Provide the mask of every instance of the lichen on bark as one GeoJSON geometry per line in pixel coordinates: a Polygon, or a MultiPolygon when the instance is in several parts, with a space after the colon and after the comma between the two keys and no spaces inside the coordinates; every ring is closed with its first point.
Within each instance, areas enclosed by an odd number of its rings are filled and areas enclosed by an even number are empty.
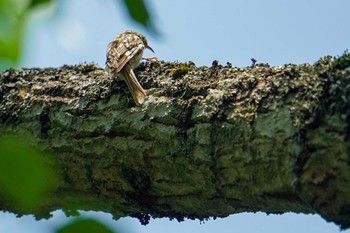
{"type": "MultiPolygon", "coordinates": [[[[344,228],[350,227],[349,124],[350,56],[346,53],[338,58],[324,57],[313,65],[306,64],[296,65],[290,64],[278,67],[260,64],[245,68],[217,65],[210,67],[197,67],[192,63],[161,62],[152,64],[142,64],[135,72],[148,95],[144,104],[139,107],[135,107],[125,84],[109,76],[101,69],[93,65],[62,66],[58,68],[9,70],[0,74],[0,131],[2,135],[15,132],[30,135],[43,151],[47,151],[56,162],[60,170],[61,180],[51,198],[37,216],[59,209],[70,211],[77,209],[99,210],[111,213],[117,218],[123,216],[136,216],[145,224],[150,217],[195,218],[224,217],[234,213],[262,211],[268,213],[283,213],[291,211],[299,213],[316,213],[344,228]]],[[[7,210],[5,203],[0,203],[0,209],[7,210]]]]}

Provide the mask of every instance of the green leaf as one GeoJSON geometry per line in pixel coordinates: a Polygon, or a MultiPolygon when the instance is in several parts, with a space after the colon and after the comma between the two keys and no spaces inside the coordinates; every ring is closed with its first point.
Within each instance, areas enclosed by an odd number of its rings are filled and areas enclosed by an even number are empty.
{"type": "Polygon", "coordinates": [[[29,0],[31,1],[19,0],[16,1],[12,0],[0,0],[0,71],[13,67],[17,65],[19,61],[21,52],[21,45],[23,40],[24,34],[24,30],[26,23],[28,12],[33,8],[45,4],[52,3],[52,0],[29,0]]]}
{"type": "Polygon", "coordinates": [[[53,186],[55,182],[54,174],[43,154],[40,153],[28,144],[28,140],[24,138],[14,137],[2,137],[0,140],[0,196],[6,200],[20,211],[31,211],[36,209],[42,202],[45,198],[45,193],[49,191],[53,186]]]}
{"type": "Polygon", "coordinates": [[[51,0],[31,0],[30,6],[29,6],[30,8],[38,6],[44,4],[50,3],[53,1],[51,0]]]}
{"type": "Polygon", "coordinates": [[[24,27],[23,22],[17,22],[7,33],[5,36],[0,36],[0,59],[3,60],[8,63],[14,65],[18,63],[20,53],[21,45],[21,39],[23,35],[23,31],[24,27]]]}
{"type": "Polygon", "coordinates": [[[114,233],[114,232],[103,224],[96,220],[92,219],[78,219],[61,228],[56,231],[58,233],[114,233]]]}
{"type": "Polygon", "coordinates": [[[150,16],[146,6],[143,0],[123,0],[125,5],[126,5],[128,12],[132,19],[148,28],[152,28],[150,16]]]}
{"type": "Polygon", "coordinates": [[[0,69],[2,70],[18,63],[19,59],[21,40],[23,35],[25,19],[26,17],[25,11],[25,7],[22,2],[22,4],[16,4],[15,1],[6,0],[2,0],[0,3],[0,69]]]}

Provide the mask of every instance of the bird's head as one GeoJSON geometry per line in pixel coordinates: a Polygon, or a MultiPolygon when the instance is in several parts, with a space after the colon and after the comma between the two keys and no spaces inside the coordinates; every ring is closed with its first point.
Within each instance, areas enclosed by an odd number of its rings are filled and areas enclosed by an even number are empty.
{"type": "Polygon", "coordinates": [[[149,49],[150,50],[154,53],[155,53],[153,49],[149,46],[147,40],[145,36],[137,32],[130,30],[124,32],[127,33],[133,34],[137,36],[141,39],[145,46],[145,48],[149,49]]]}

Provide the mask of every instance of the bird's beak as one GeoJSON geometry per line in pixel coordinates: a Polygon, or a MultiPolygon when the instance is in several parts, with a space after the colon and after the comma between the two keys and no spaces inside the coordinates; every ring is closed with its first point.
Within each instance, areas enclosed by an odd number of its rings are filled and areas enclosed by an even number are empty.
{"type": "Polygon", "coordinates": [[[149,46],[147,44],[146,48],[150,50],[154,53],[155,53],[153,49],[149,46]]]}

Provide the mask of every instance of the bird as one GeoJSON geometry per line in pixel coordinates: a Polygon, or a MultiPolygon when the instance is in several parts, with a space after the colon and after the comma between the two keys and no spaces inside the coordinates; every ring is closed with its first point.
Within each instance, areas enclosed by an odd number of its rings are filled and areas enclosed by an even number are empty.
{"type": "Polygon", "coordinates": [[[133,71],[140,63],[145,49],[150,49],[154,54],[154,51],[148,44],[147,40],[145,36],[137,32],[130,30],[128,30],[123,32],[118,35],[108,44],[106,53],[106,57],[105,70],[114,77],[116,76],[123,78],[127,85],[131,93],[133,99],[136,105],[139,106],[145,101],[146,93],[138,81],[133,71]]]}

